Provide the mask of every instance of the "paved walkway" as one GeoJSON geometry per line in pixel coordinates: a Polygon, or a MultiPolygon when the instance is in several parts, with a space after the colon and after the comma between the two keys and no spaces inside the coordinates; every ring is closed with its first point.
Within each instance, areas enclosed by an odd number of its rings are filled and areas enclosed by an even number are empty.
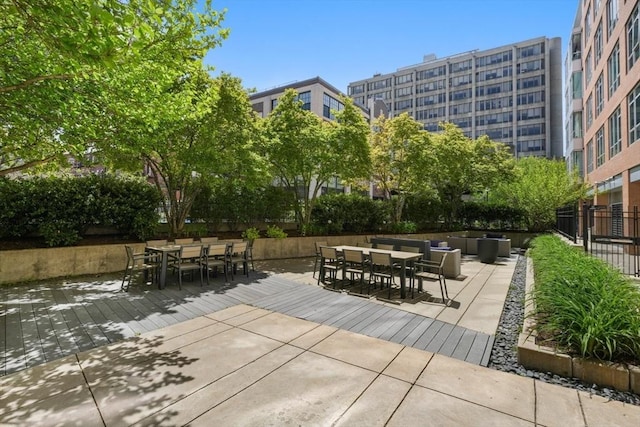
{"type": "MultiPolygon", "coordinates": [[[[187,289],[182,293],[169,287],[167,293],[143,288],[131,294],[128,302],[103,301],[102,309],[115,319],[96,342],[81,341],[79,318],[86,304],[71,301],[71,294],[61,289],[30,287],[22,293],[14,287],[3,288],[3,301],[18,302],[18,314],[34,322],[21,333],[48,337],[44,322],[39,324],[37,313],[53,313],[48,317],[55,339],[45,340],[48,349],[26,348],[24,354],[40,354],[44,360],[31,367],[0,378],[0,425],[131,425],[355,425],[530,425],[637,426],[640,421],[640,408],[483,367],[402,344],[287,315],[259,306],[238,303],[238,294],[248,296],[251,281],[228,285],[216,301],[224,301],[216,305],[187,289]],[[155,298],[156,313],[138,303],[135,295],[148,294],[155,298]],[[78,348],[67,356],[52,351],[63,341],[78,348]],[[60,325],[73,319],[72,312],[78,321],[72,334],[61,333],[60,325]],[[134,319],[131,310],[136,308],[146,314],[134,319]],[[60,304],[49,304],[49,296],[57,297],[60,304]]],[[[423,296],[399,305],[349,297],[408,315],[429,316],[456,328],[494,335],[515,263],[514,256],[490,266],[465,258],[462,270],[464,281],[447,281],[455,303],[446,308],[423,296]]],[[[292,293],[301,283],[314,284],[311,260],[256,263],[256,269],[273,274],[262,283],[264,289],[274,282],[293,283],[292,293]]],[[[118,283],[98,281],[72,286],[84,288],[86,298],[99,300],[105,289],[118,283]]],[[[4,330],[13,331],[14,323],[5,320],[4,330]]],[[[348,297],[323,290],[337,299],[348,297]]],[[[316,297],[306,307],[319,303],[316,297]]],[[[9,332],[4,339],[15,340],[9,332]]]]}

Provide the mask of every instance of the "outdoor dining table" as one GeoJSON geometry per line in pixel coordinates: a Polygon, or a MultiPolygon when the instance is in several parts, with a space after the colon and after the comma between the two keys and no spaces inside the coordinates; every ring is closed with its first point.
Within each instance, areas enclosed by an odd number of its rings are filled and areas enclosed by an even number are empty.
{"type": "Polygon", "coordinates": [[[400,295],[401,299],[406,298],[406,272],[407,262],[410,261],[420,259],[423,255],[422,253],[406,252],[402,251],[388,250],[355,246],[342,245],[340,246],[333,246],[339,253],[346,249],[362,251],[367,257],[371,251],[390,254],[393,261],[401,263],[400,276],[400,295]]]}
{"type": "Polygon", "coordinates": [[[161,258],[160,273],[158,287],[160,289],[164,289],[166,285],[166,279],[168,263],[169,254],[179,253],[182,246],[180,245],[167,245],[163,246],[147,246],[145,249],[146,252],[151,253],[160,254],[161,258]]]}

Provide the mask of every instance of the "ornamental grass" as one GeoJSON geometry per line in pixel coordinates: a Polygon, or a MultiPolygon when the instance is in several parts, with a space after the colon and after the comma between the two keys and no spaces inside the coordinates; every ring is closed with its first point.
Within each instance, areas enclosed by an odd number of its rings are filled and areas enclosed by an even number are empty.
{"type": "Polygon", "coordinates": [[[555,236],[545,235],[533,240],[529,254],[533,261],[535,282],[533,296],[535,303],[536,333],[565,351],[587,357],[610,361],[640,361],[640,290],[632,280],[601,260],[586,254],[582,249],[571,247],[555,236]]]}

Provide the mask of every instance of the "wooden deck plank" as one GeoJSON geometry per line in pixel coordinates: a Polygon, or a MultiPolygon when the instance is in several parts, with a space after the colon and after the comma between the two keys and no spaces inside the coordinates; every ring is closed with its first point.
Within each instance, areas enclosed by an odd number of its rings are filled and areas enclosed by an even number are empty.
{"type": "Polygon", "coordinates": [[[352,301],[352,297],[344,295],[340,295],[349,305],[355,301],[355,304],[346,309],[340,305],[336,305],[329,310],[325,310],[321,313],[318,313],[317,317],[314,315],[308,317],[307,320],[314,321],[318,317],[325,320],[321,323],[338,328],[342,328],[342,326],[360,313],[368,309],[370,306],[368,301],[356,299],[352,301]]]}
{"type": "Polygon", "coordinates": [[[424,321],[423,317],[418,315],[414,315],[413,317],[409,318],[405,324],[401,326],[397,332],[387,338],[391,342],[401,343],[418,325],[424,321]]]}
{"type": "MultiPolygon", "coordinates": [[[[52,320],[44,303],[36,303],[32,304],[39,336],[44,356],[47,361],[55,360],[64,356],[62,349],[58,340],[52,320]]],[[[70,344],[66,341],[65,339],[65,344],[70,344]]]]}
{"type": "Polygon", "coordinates": [[[131,302],[128,297],[122,297],[116,301],[121,308],[134,320],[142,327],[145,329],[145,332],[151,331],[159,328],[159,326],[146,316],[137,309],[131,302]]]}
{"type": "Polygon", "coordinates": [[[495,340],[495,335],[490,335],[486,345],[484,353],[480,363],[481,366],[488,366],[490,359],[491,354],[492,352],[492,348],[494,344],[495,340]]]}
{"type": "MultiPolygon", "coordinates": [[[[440,349],[448,339],[455,326],[454,324],[445,323],[433,337],[425,344],[424,349],[433,353],[439,353],[440,349]]],[[[423,342],[427,341],[428,334],[424,334],[421,340],[424,339],[424,341],[419,340],[421,349],[423,342]]]]}
{"type": "MultiPolygon", "coordinates": [[[[24,369],[28,366],[26,362],[27,356],[25,353],[23,330],[20,314],[20,304],[5,304],[6,330],[11,332],[6,335],[6,340],[4,349],[6,358],[4,371],[6,375],[24,369]]],[[[44,355],[41,360],[44,360],[44,355]]]]}
{"type": "MultiPolygon", "coordinates": [[[[108,319],[106,317],[100,308],[100,301],[93,301],[82,303],[82,306],[86,312],[90,317],[103,336],[111,343],[121,340],[124,336],[120,329],[115,326],[116,321],[108,319]]],[[[99,334],[92,334],[92,339],[100,341],[99,334]]]]}
{"type": "Polygon", "coordinates": [[[27,367],[35,366],[35,365],[43,363],[46,361],[45,353],[40,338],[37,323],[35,311],[31,303],[21,303],[19,306],[19,321],[21,325],[22,339],[24,343],[24,351],[25,363],[27,367]]]}
{"type": "Polygon", "coordinates": [[[167,296],[159,292],[148,291],[144,293],[144,300],[160,319],[169,325],[188,320],[188,318],[182,314],[174,310],[173,309],[173,300],[167,296]]]}
{"type": "MultiPolygon", "coordinates": [[[[7,329],[6,325],[7,313],[7,305],[2,301],[6,301],[3,298],[0,302],[0,376],[5,375],[6,364],[7,358],[6,346],[7,342],[7,329]]],[[[4,289],[0,287],[0,298],[4,297],[3,293],[4,289]]]]}
{"type": "Polygon", "coordinates": [[[428,329],[437,330],[441,327],[443,323],[432,319],[421,317],[418,317],[419,323],[406,336],[400,343],[401,344],[413,347],[418,339],[425,333],[428,329]]]}
{"type": "Polygon", "coordinates": [[[99,310],[105,320],[99,323],[101,328],[110,339],[110,341],[112,336],[115,338],[113,342],[121,340],[125,338],[136,336],[136,332],[127,321],[119,317],[109,304],[108,305],[106,300],[98,300],[93,302],[90,306],[92,306],[99,310]]]}
{"type": "Polygon", "coordinates": [[[360,312],[354,312],[354,314],[350,316],[346,322],[342,322],[340,328],[352,331],[352,328],[356,327],[359,323],[374,315],[385,306],[373,303],[370,303],[365,306],[366,309],[360,312]]]}
{"type": "MultiPolygon", "coordinates": [[[[287,304],[277,305],[279,311],[293,316],[306,318],[313,313],[325,309],[336,301],[336,295],[330,295],[326,292],[319,293],[313,292],[306,292],[301,298],[297,298],[287,304]]],[[[279,296],[286,302],[288,299],[286,295],[279,296]]]]}
{"type": "Polygon", "coordinates": [[[482,358],[484,354],[486,346],[489,340],[490,335],[481,333],[477,333],[464,361],[467,361],[479,365],[481,364],[482,358]]]}
{"type": "Polygon", "coordinates": [[[375,329],[389,317],[392,315],[392,308],[387,306],[382,306],[382,309],[376,312],[350,329],[353,332],[367,335],[365,331],[368,327],[371,330],[375,329]]]}
{"type": "Polygon", "coordinates": [[[447,340],[442,346],[438,352],[446,356],[451,357],[457,346],[466,329],[459,326],[455,326],[451,332],[447,340]]]}
{"type": "Polygon", "coordinates": [[[452,354],[451,357],[461,360],[465,360],[469,350],[476,336],[477,332],[469,330],[466,330],[463,335],[458,344],[458,345],[452,354]]]}
{"type": "Polygon", "coordinates": [[[109,340],[104,334],[102,330],[97,326],[85,308],[83,304],[74,304],[62,312],[71,330],[80,351],[82,351],[102,345],[108,344],[109,340]]]}
{"type": "Polygon", "coordinates": [[[354,303],[333,295],[325,295],[329,293],[324,293],[326,294],[315,298],[311,301],[303,301],[294,310],[289,310],[286,314],[296,317],[308,319],[315,313],[322,311],[326,313],[329,318],[335,317],[334,313],[344,310],[351,306],[354,303]]]}
{"type": "Polygon", "coordinates": [[[407,328],[407,325],[414,320],[418,316],[413,313],[404,312],[402,316],[398,320],[396,323],[391,326],[386,330],[379,335],[378,338],[386,340],[390,340],[393,336],[405,328],[407,328]]]}
{"type": "MultiPolygon", "coordinates": [[[[407,312],[400,310],[393,310],[390,316],[388,317],[375,328],[368,328],[361,332],[367,335],[374,337],[379,338],[393,328],[399,323],[401,323],[407,312]]],[[[397,331],[395,328],[394,331],[397,331]]],[[[394,332],[390,335],[393,335],[394,332]]]]}

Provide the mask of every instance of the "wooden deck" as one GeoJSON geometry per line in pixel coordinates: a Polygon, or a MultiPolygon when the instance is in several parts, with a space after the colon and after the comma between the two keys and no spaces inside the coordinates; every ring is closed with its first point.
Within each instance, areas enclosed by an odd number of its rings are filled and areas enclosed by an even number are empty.
{"type": "Polygon", "coordinates": [[[142,285],[133,286],[129,293],[119,292],[120,280],[115,276],[97,278],[93,280],[14,285],[3,285],[0,299],[0,375],[5,375],[63,357],[177,323],[239,304],[246,304],[291,316],[445,355],[486,367],[495,336],[481,333],[381,304],[360,297],[334,292],[312,285],[302,284],[279,275],[269,275],[254,272],[249,279],[236,277],[236,281],[226,285],[219,279],[214,279],[210,286],[201,288],[198,283],[183,282],[183,291],[171,284],[164,290],[142,285]]]}

